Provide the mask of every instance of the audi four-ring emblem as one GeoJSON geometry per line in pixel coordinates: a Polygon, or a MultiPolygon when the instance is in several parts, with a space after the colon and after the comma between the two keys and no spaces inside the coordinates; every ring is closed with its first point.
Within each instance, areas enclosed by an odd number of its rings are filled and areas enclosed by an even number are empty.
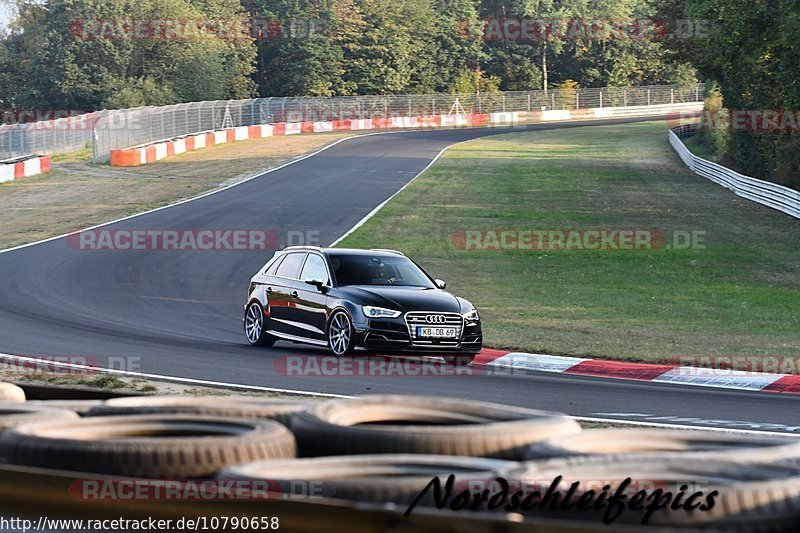
{"type": "Polygon", "coordinates": [[[446,317],[442,315],[426,315],[425,319],[427,323],[432,324],[441,324],[446,322],[446,317]]]}

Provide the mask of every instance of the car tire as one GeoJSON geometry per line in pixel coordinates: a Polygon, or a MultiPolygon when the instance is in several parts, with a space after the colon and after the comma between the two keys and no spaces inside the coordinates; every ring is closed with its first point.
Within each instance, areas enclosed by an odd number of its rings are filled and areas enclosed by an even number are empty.
{"type": "Polygon", "coordinates": [[[92,409],[103,404],[103,400],[95,400],[89,399],[87,400],[30,400],[26,402],[26,405],[47,408],[67,409],[76,413],[81,416],[85,415],[92,409]]]}
{"type": "MultiPolygon", "coordinates": [[[[629,497],[635,491],[645,491],[648,503],[670,492],[672,504],[685,484],[684,501],[697,490],[704,494],[696,501],[701,504],[706,503],[705,496],[717,490],[713,507],[690,510],[665,506],[651,515],[647,527],[661,526],[719,531],[797,531],[797,518],[800,514],[800,467],[791,462],[750,462],[740,463],[730,460],[695,457],[679,452],[658,454],[628,454],[572,457],[523,462],[503,473],[506,478],[515,480],[521,487],[561,477],[559,488],[562,492],[575,482],[580,485],[573,491],[575,499],[588,490],[598,491],[598,479],[610,486],[610,493],[614,494],[625,478],[629,478],[629,497]]],[[[588,510],[556,510],[554,515],[561,519],[574,519],[598,524],[607,510],[596,505],[588,510]]],[[[621,524],[635,524],[640,530],[648,507],[633,508],[628,505],[615,522],[621,524]]],[[[551,514],[546,510],[542,516],[551,514]]]]}
{"type": "Polygon", "coordinates": [[[0,456],[12,464],[123,476],[164,479],[189,479],[213,475],[223,468],[237,464],[267,459],[290,458],[295,456],[295,439],[286,427],[274,421],[203,417],[182,415],[144,415],[146,416],[90,417],[67,421],[36,423],[9,429],[0,435],[0,456]]]}
{"type": "MultiPolygon", "coordinates": [[[[439,477],[442,488],[446,483],[448,475],[454,474],[456,483],[493,482],[504,470],[513,468],[514,462],[495,459],[416,454],[372,454],[255,462],[227,468],[217,475],[217,479],[244,481],[267,481],[271,497],[284,500],[304,500],[319,497],[332,498],[356,502],[386,502],[408,506],[435,477],[439,477]]],[[[432,498],[426,498],[421,504],[433,504],[432,498]]]]}
{"type": "Polygon", "coordinates": [[[473,362],[476,356],[477,355],[473,354],[468,355],[442,355],[443,360],[450,365],[460,367],[467,366],[473,362]]]}
{"type": "Polygon", "coordinates": [[[0,382],[0,401],[7,402],[25,402],[26,398],[24,390],[20,387],[10,383],[0,382]]]}
{"type": "Polygon", "coordinates": [[[332,315],[328,325],[328,345],[334,355],[339,356],[351,355],[355,349],[355,334],[349,314],[343,310],[337,310],[332,315]]]}
{"type": "Polygon", "coordinates": [[[108,399],[88,411],[87,416],[111,416],[149,414],[175,414],[256,419],[272,419],[287,425],[292,414],[305,410],[311,402],[284,399],[266,398],[203,396],[136,396],[108,399]]]}
{"type": "Polygon", "coordinates": [[[78,418],[78,414],[70,410],[58,408],[30,405],[26,403],[10,402],[0,402],[0,432],[4,431],[11,428],[30,423],[54,420],[72,420],[78,418]]]}
{"type": "Polygon", "coordinates": [[[264,315],[264,309],[258,301],[252,301],[245,310],[244,325],[245,335],[249,343],[253,346],[272,346],[277,340],[277,338],[267,333],[267,321],[264,315]]]}
{"type": "Polygon", "coordinates": [[[550,438],[580,431],[579,424],[565,415],[483,402],[434,397],[387,395],[326,401],[292,417],[291,427],[297,439],[301,456],[340,455],[387,453],[408,453],[488,457],[519,460],[531,444],[550,438]]]}
{"type": "Polygon", "coordinates": [[[576,434],[555,438],[532,445],[528,451],[527,458],[531,460],[561,457],[592,456],[606,456],[635,453],[641,456],[650,454],[656,457],[665,453],[679,452],[688,458],[724,459],[739,462],[794,460],[800,462],[800,441],[795,437],[773,437],[724,433],[704,431],[649,429],[589,429],[576,434]]]}

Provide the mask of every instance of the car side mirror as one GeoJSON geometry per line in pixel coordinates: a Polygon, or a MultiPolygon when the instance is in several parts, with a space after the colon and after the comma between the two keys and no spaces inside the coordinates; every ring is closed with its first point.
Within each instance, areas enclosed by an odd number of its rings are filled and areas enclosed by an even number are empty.
{"type": "Polygon", "coordinates": [[[304,283],[315,286],[317,290],[323,293],[326,293],[328,288],[325,283],[325,282],[320,279],[305,279],[304,283]]]}
{"type": "Polygon", "coordinates": [[[438,288],[443,290],[446,289],[446,282],[443,280],[437,278],[437,279],[434,280],[436,285],[438,288]]]}

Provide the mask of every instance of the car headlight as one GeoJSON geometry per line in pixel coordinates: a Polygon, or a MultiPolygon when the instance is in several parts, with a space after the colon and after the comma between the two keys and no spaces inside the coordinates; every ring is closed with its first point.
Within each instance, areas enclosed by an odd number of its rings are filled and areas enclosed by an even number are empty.
{"type": "Polygon", "coordinates": [[[362,306],[363,314],[369,318],[395,318],[401,315],[403,312],[390,309],[378,307],[368,306],[362,306]]]}
{"type": "Polygon", "coordinates": [[[480,321],[480,318],[477,309],[473,309],[467,313],[463,313],[462,316],[467,323],[475,323],[480,321]]]}

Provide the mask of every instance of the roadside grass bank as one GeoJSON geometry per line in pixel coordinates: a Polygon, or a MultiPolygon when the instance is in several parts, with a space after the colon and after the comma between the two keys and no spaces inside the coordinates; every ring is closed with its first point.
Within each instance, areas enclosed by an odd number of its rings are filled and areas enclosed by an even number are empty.
{"type": "MultiPolygon", "coordinates": [[[[652,362],[681,362],[679,357],[743,357],[800,358],[800,221],[743,199],[688,170],[668,144],[665,121],[515,133],[476,140],[456,146],[339,246],[397,248],[421,263],[432,275],[446,279],[450,290],[471,300],[481,310],[487,347],[530,352],[652,362]],[[543,249],[492,250],[488,236],[502,231],[555,230],[566,234],[591,230],[642,230],[665,240],[645,250],[555,250],[547,243],[543,249]],[[469,246],[466,231],[480,232],[479,246],[469,246]]],[[[792,364],[772,370],[787,373],[798,371],[792,364]]]]}
{"type": "Polygon", "coordinates": [[[352,136],[353,132],[298,135],[248,140],[214,146],[138,167],[124,168],[90,164],[91,148],[54,158],[54,167],[50,173],[12,181],[0,185],[0,250],[59,235],[162,206],[216,189],[269,169],[313,151],[342,138],[352,136]]]}

